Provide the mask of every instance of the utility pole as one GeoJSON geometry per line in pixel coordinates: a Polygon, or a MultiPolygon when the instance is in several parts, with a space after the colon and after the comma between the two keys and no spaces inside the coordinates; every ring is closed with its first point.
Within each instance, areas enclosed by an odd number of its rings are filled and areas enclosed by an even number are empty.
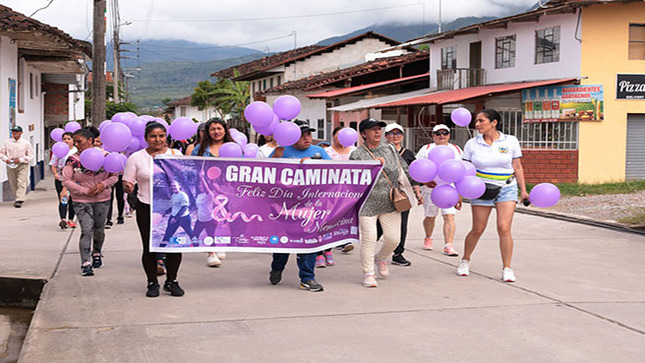
{"type": "Polygon", "coordinates": [[[119,40],[118,29],[116,26],[113,33],[113,59],[114,63],[113,70],[113,97],[114,103],[120,103],[119,86],[119,82],[120,72],[119,67],[120,45],[119,40]]]}
{"type": "Polygon", "coordinates": [[[93,19],[93,49],[92,72],[92,113],[91,124],[97,128],[106,116],[106,91],[105,70],[106,50],[105,43],[106,21],[106,0],[94,0],[93,19]]]}

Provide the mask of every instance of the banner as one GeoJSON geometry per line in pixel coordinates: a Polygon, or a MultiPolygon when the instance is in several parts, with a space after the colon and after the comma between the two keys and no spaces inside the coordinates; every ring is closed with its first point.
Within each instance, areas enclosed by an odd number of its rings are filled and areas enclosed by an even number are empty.
{"type": "Polygon", "coordinates": [[[315,252],[343,244],[358,241],[358,213],[381,170],[381,165],[376,161],[360,161],[346,162],[307,160],[302,164],[299,159],[253,159],[194,157],[181,157],[163,155],[155,157],[153,168],[150,250],[154,252],[190,252],[221,251],[303,253],[315,252]]]}
{"type": "Polygon", "coordinates": [[[599,121],[604,118],[603,85],[567,85],[565,86],[556,86],[540,87],[522,90],[523,118],[523,123],[550,122],[581,121],[599,121]]]}
{"type": "Polygon", "coordinates": [[[617,74],[616,81],[616,91],[617,89],[616,99],[630,99],[641,100],[645,99],[645,74],[617,74]]]}

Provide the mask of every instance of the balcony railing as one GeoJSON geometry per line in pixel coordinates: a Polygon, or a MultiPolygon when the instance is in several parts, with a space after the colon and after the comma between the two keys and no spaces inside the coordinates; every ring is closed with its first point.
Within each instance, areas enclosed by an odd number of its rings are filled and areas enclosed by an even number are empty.
{"type": "Polygon", "coordinates": [[[437,90],[450,90],[484,85],[485,81],[485,74],[484,69],[478,68],[457,68],[453,69],[437,70],[437,90]]]}

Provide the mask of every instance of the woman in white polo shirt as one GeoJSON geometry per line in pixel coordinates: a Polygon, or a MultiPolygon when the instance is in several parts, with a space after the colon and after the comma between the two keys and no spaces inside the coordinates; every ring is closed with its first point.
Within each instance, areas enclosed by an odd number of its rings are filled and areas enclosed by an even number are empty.
{"type": "Polygon", "coordinates": [[[516,278],[511,267],[511,262],[513,247],[513,239],[511,233],[511,225],[513,216],[518,198],[518,186],[521,193],[521,199],[528,199],[522,165],[520,159],[522,155],[520,146],[516,137],[504,134],[498,130],[501,125],[501,117],[497,111],[490,109],[486,109],[477,114],[475,126],[480,135],[469,140],[464,147],[463,159],[472,163],[477,170],[477,175],[486,183],[493,187],[492,193],[488,192],[489,196],[471,200],[473,225],[471,230],[466,237],[463,257],[456,272],[461,276],[468,276],[470,267],[471,255],[485,229],[491,212],[494,206],[497,216],[497,227],[500,243],[500,248],[503,266],[502,280],[506,282],[514,282],[516,278]],[[494,187],[500,187],[499,192],[495,193],[494,187]]]}

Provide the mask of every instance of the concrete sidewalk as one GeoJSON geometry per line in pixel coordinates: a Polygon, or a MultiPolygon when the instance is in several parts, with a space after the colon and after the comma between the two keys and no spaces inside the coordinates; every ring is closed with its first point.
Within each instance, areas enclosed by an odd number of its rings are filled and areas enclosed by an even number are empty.
{"type": "MultiPolygon", "coordinates": [[[[221,268],[207,268],[204,253],[184,254],[179,280],[187,295],[178,299],[165,294],[155,299],[145,298],[145,277],[140,262],[141,245],[134,219],[106,231],[105,264],[93,277],[81,277],[78,249],[79,230],[59,231],[53,182],[49,179],[38,184],[41,189],[29,194],[23,209],[14,209],[9,202],[0,205],[0,229],[0,276],[48,279],[21,354],[20,362],[123,362],[216,361],[253,362],[354,361],[358,362],[419,361],[487,362],[492,360],[529,362],[614,361],[641,361],[645,353],[645,274],[640,266],[645,258],[645,237],[637,235],[524,214],[515,215],[513,232],[516,243],[513,264],[518,280],[515,284],[501,283],[501,265],[493,217],[474,255],[470,278],[455,276],[458,258],[444,256],[438,251],[422,251],[422,210],[417,207],[411,212],[406,257],[413,262],[411,267],[391,266],[389,280],[380,280],[378,289],[363,288],[358,249],[348,255],[335,252],[336,266],[317,270],[317,280],[325,286],[325,292],[315,293],[299,290],[294,256],[286,267],[283,284],[274,287],[268,283],[270,256],[261,254],[229,253],[221,268]]],[[[467,204],[457,216],[456,248],[461,252],[470,224],[470,208],[467,204]]],[[[441,241],[441,222],[436,223],[435,241],[441,241]]]]}

